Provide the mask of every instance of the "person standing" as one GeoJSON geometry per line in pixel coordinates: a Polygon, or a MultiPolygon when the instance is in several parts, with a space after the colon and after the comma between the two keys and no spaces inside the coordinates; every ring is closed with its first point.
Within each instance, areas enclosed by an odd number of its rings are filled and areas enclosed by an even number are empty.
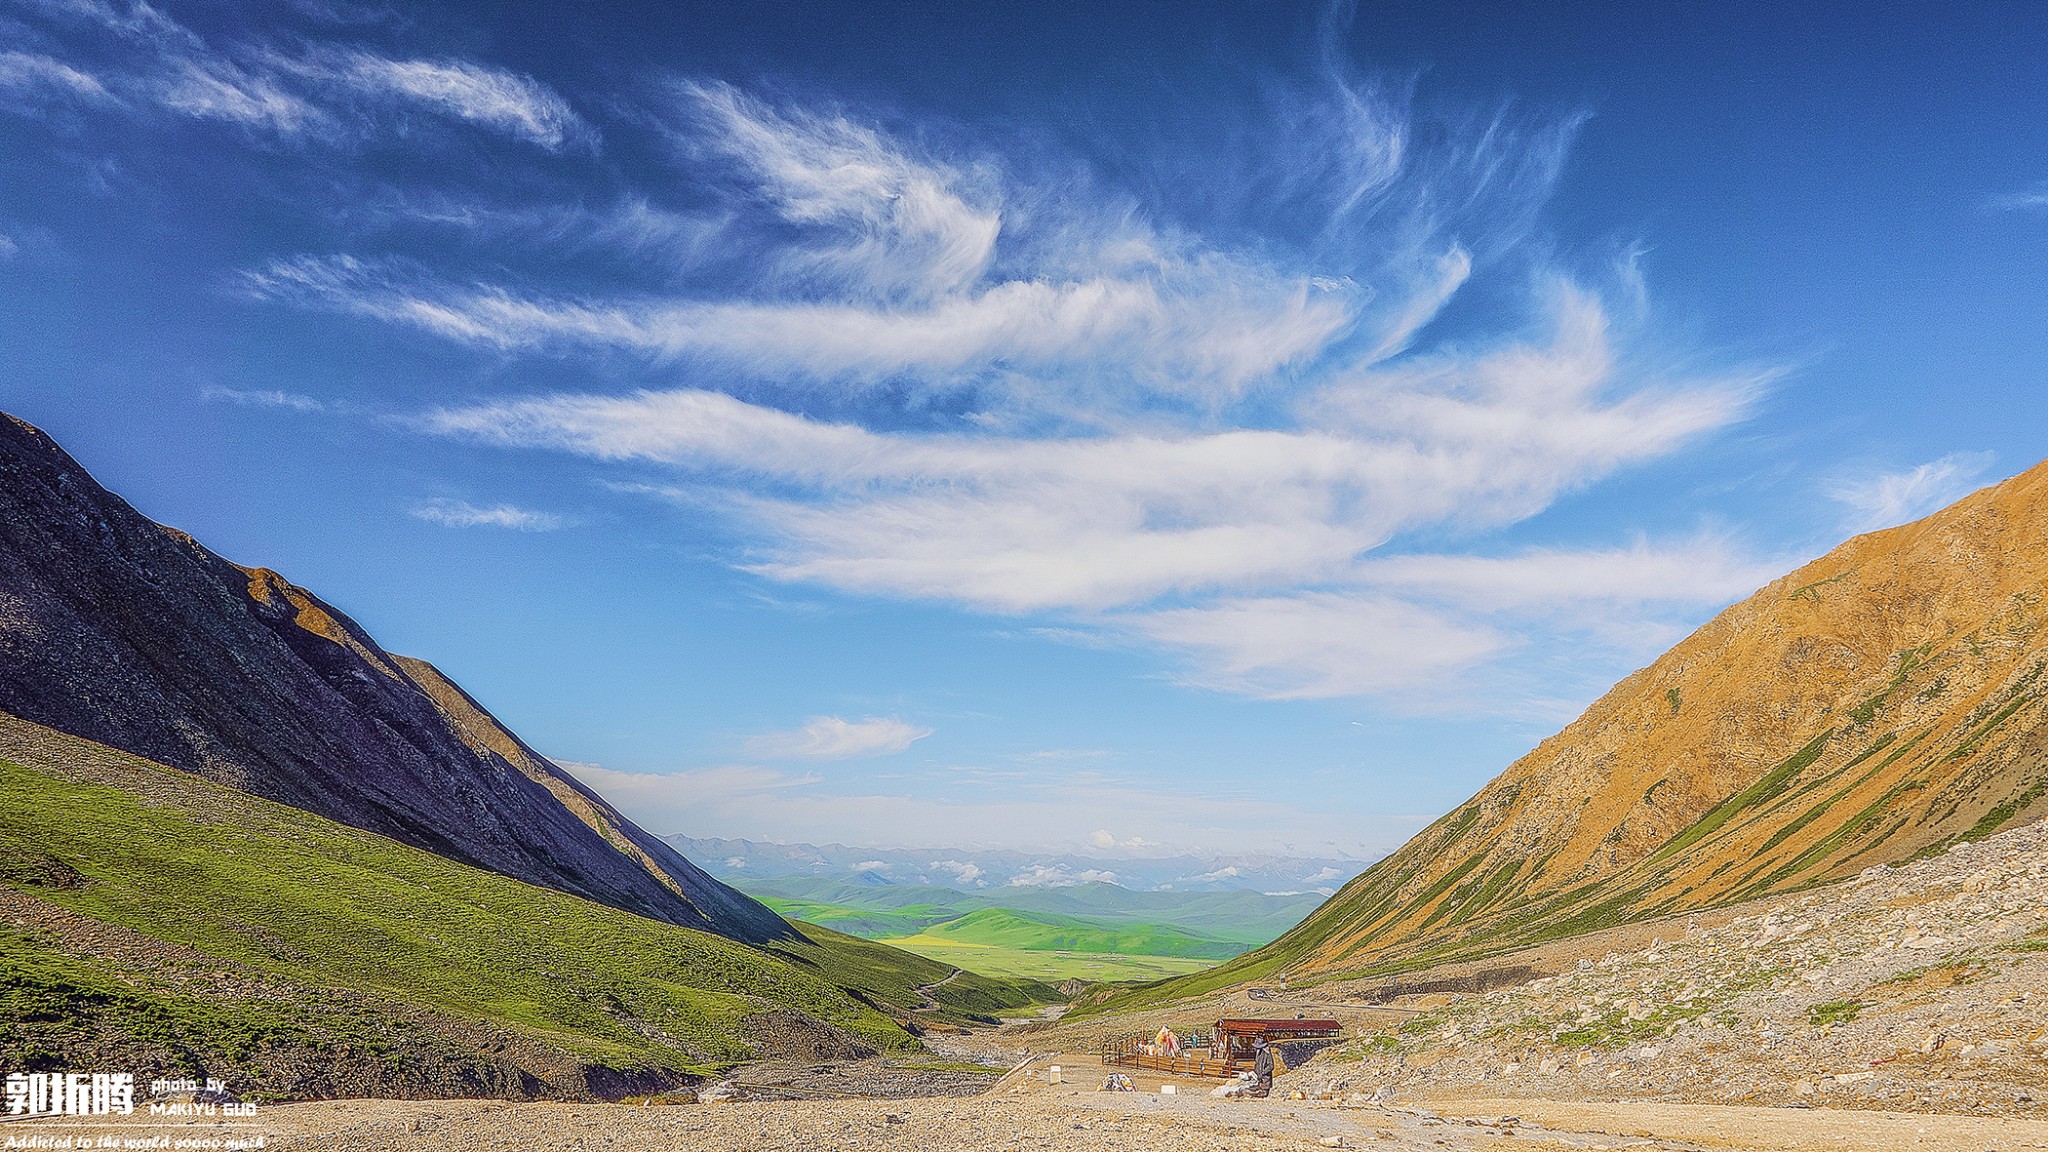
{"type": "Polygon", "coordinates": [[[1253,1096],[1263,1098],[1268,1096],[1271,1091],[1274,1073],[1274,1058],[1272,1050],[1264,1037],[1256,1037],[1253,1042],[1254,1056],[1253,1070],[1255,1082],[1247,1094],[1253,1096]]]}

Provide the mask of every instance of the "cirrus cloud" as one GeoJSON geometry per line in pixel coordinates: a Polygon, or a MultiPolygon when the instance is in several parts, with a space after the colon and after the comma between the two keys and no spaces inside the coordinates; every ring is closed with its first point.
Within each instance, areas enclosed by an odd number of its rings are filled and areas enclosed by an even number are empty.
{"type": "MultiPolygon", "coordinates": [[[[613,211],[479,211],[435,198],[398,200],[398,216],[446,221],[493,257],[474,261],[341,251],[280,254],[245,269],[240,283],[253,299],[370,319],[507,358],[546,357],[626,366],[636,385],[445,403],[417,416],[425,431],[511,448],[555,450],[644,471],[620,488],[719,510],[740,530],[735,565],[773,580],[1048,619],[1068,632],[1170,652],[1182,683],[1267,697],[1393,696],[1441,687],[1522,651],[1532,630],[1574,628],[1619,653],[1727,594],[1736,582],[1687,568],[1684,545],[1636,555],[1601,547],[1467,563],[1387,555],[1416,534],[1467,540],[1526,520],[1621,471],[1665,459],[1746,418],[1779,373],[1772,366],[1698,365],[1657,345],[1636,250],[1608,268],[1563,270],[1536,226],[1584,114],[1447,116],[1418,131],[1413,87],[1352,76],[1330,55],[1313,86],[1290,92],[1288,114],[1239,140],[1285,179],[1271,190],[1291,215],[1288,236],[1171,212],[1034,142],[1009,156],[979,149],[957,130],[891,131],[843,103],[767,98],[712,79],[670,79],[636,121],[664,144],[700,206],[653,211],[654,188],[630,191],[613,211]],[[586,279],[574,292],[543,272],[550,252],[601,245],[673,262],[658,289],[586,279]],[[496,259],[506,235],[534,266],[496,259]],[[1448,581],[1425,587],[1408,577],[1430,565],[1448,581]],[[1556,578],[1576,564],[1598,572],[1588,582],[1556,578]]],[[[1250,186],[1217,190],[1219,205],[1250,195],[1250,186]]]]}
{"type": "Polygon", "coordinates": [[[1850,527],[1857,531],[1870,531],[1898,525],[1931,513],[1967,494],[1995,459],[1990,452],[1955,452],[1908,469],[1851,475],[1838,478],[1830,486],[1828,495],[1851,510],[1850,527]]]}
{"type": "Polygon", "coordinates": [[[478,506],[459,500],[438,498],[421,502],[410,509],[410,514],[419,519],[449,527],[494,527],[533,532],[551,531],[567,526],[569,522],[559,515],[525,509],[509,504],[478,506]]]}
{"type": "Polygon", "coordinates": [[[41,28],[24,28],[44,51],[0,52],[0,99],[11,93],[20,101],[62,95],[76,103],[134,114],[163,113],[230,124],[267,138],[343,143],[372,136],[396,137],[394,116],[422,110],[557,152],[572,143],[595,143],[596,133],[557,92],[531,77],[462,58],[423,59],[387,56],[365,47],[314,41],[291,53],[258,39],[225,38],[212,42],[148,3],[119,5],[92,0],[67,0],[40,5],[45,21],[41,28]]]}
{"type": "Polygon", "coordinates": [[[748,754],[765,759],[838,760],[891,755],[905,751],[915,742],[933,734],[933,729],[914,725],[892,716],[852,721],[832,716],[811,717],[800,729],[753,737],[746,744],[748,754]]]}

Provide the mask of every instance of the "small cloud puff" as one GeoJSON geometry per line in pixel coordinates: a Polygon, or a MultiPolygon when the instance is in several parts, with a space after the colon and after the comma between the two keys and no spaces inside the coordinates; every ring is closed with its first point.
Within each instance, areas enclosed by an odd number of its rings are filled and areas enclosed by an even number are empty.
{"type": "Polygon", "coordinates": [[[746,744],[750,755],[771,759],[837,760],[891,755],[905,751],[913,743],[934,733],[934,729],[913,725],[895,717],[871,718],[855,721],[829,716],[811,717],[800,730],[756,736],[746,744]]]}
{"type": "Polygon", "coordinates": [[[950,860],[932,861],[929,866],[933,870],[950,874],[954,882],[963,886],[970,885],[978,887],[986,886],[984,879],[985,871],[973,862],[950,860]]]}
{"type": "Polygon", "coordinates": [[[1060,865],[1033,864],[1026,867],[1008,880],[1008,887],[1069,887],[1092,883],[1116,884],[1118,875],[1113,871],[1096,869],[1072,870],[1060,865]]]}
{"type": "Polygon", "coordinates": [[[555,530],[567,526],[569,521],[555,514],[527,510],[508,504],[480,507],[463,501],[448,499],[434,499],[417,504],[409,511],[415,518],[451,527],[495,527],[534,532],[555,530]]]}
{"type": "Polygon", "coordinates": [[[1096,848],[1107,849],[1123,848],[1128,849],[1139,849],[1158,846],[1153,842],[1137,836],[1120,839],[1107,830],[1099,829],[1090,836],[1090,844],[1096,848]]]}

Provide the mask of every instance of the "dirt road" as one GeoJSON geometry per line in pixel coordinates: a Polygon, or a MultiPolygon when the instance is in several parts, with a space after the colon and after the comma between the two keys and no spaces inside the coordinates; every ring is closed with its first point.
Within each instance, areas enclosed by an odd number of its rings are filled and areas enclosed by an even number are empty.
{"type": "Polygon", "coordinates": [[[0,1147],[80,1149],[156,1137],[162,1142],[124,1146],[339,1152],[804,1152],[846,1149],[915,1152],[1134,1152],[1171,1146],[1225,1152],[1342,1147],[1428,1152],[1632,1150],[1643,1152],[2014,1152],[2048,1148],[2048,1122],[1963,1116],[1670,1104],[1595,1104],[1524,1099],[1438,1098],[1390,1106],[1349,1106],[1329,1101],[1230,1101],[1211,1098],[1202,1081],[1174,1081],[1179,1093],[1158,1093],[1162,1078],[1146,1077],[1144,1093],[1095,1092],[1101,1069],[1068,1058],[1065,1084],[1051,1084],[1041,1064],[991,1096],[884,1101],[766,1102],[648,1107],[482,1101],[334,1101],[265,1107],[248,1120],[135,1118],[129,1125],[87,1125],[73,1118],[0,1125],[0,1147]]]}

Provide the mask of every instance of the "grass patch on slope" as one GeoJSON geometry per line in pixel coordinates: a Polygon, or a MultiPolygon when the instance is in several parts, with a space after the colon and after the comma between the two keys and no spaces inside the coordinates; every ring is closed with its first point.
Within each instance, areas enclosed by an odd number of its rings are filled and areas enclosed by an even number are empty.
{"type": "Polygon", "coordinates": [[[378,1050],[382,1039],[356,1021],[311,1005],[261,1000],[226,1002],[146,985],[130,974],[110,972],[101,964],[60,953],[16,930],[0,928],[0,1047],[20,1071],[62,1070],[66,1063],[58,1047],[45,1042],[44,1027],[93,1032],[106,1020],[137,1043],[165,1049],[168,1069],[183,1074],[225,1074],[226,1066],[240,1066],[260,1045],[313,1034],[335,1043],[378,1050]],[[210,1050],[211,1061],[191,1051],[200,1042],[210,1050]]]}
{"type": "Polygon", "coordinates": [[[1073,917],[1029,915],[1002,908],[988,908],[924,929],[920,935],[948,941],[1020,950],[1081,952],[1215,960],[1229,959],[1247,950],[1234,942],[1198,935],[1167,925],[1150,924],[1108,925],[1073,917]]]}

